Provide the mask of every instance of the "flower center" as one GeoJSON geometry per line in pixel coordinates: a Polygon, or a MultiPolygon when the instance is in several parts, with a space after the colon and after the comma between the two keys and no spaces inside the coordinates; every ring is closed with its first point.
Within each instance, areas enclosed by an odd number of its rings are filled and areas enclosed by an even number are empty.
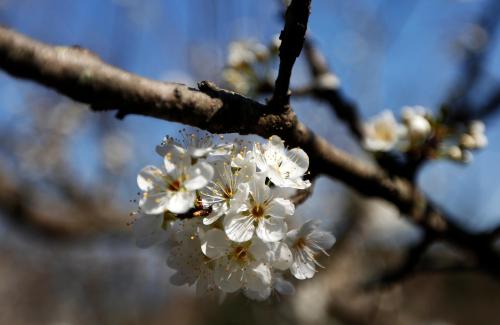
{"type": "Polygon", "coordinates": [[[391,141],[393,138],[393,133],[386,127],[380,126],[382,127],[377,128],[376,132],[379,138],[384,141],[391,141]]]}
{"type": "Polygon", "coordinates": [[[295,247],[298,249],[303,249],[307,244],[305,238],[299,238],[295,244],[295,247]]]}
{"type": "Polygon", "coordinates": [[[233,255],[238,262],[243,263],[244,263],[248,262],[250,257],[248,251],[247,247],[242,246],[238,246],[234,248],[233,255]]]}
{"type": "Polygon", "coordinates": [[[180,180],[178,179],[176,180],[175,180],[169,184],[168,189],[168,190],[173,191],[179,191],[181,187],[181,185],[182,185],[180,180]]]}
{"type": "Polygon", "coordinates": [[[252,216],[254,216],[256,218],[261,218],[263,217],[265,212],[264,208],[260,205],[256,205],[252,207],[251,212],[252,216]]]}
{"type": "Polygon", "coordinates": [[[226,186],[223,191],[223,198],[226,199],[230,199],[232,198],[234,194],[232,190],[229,186],[226,186]]]}

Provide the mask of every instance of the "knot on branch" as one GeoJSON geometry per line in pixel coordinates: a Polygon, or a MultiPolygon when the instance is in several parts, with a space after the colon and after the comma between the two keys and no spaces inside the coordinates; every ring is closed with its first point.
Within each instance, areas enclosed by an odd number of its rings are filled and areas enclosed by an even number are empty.
{"type": "Polygon", "coordinates": [[[254,133],[266,137],[285,134],[294,128],[297,122],[296,114],[290,108],[283,111],[274,111],[270,112],[266,105],[257,102],[249,98],[231,91],[225,90],[218,87],[212,82],[208,81],[203,81],[198,84],[199,90],[204,93],[213,98],[220,99],[223,104],[207,122],[205,128],[209,131],[215,133],[227,133],[236,132],[240,134],[249,134],[254,133]]]}

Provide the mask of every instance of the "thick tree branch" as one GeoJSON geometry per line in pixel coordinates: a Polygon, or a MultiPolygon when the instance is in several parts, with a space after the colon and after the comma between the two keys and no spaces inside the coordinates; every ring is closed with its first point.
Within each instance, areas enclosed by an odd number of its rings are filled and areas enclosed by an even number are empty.
{"type": "Polygon", "coordinates": [[[57,200],[44,201],[44,206],[52,206],[51,212],[45,212],[40,207],[40,201],[35,190],[29,184],[21,184],[12,180],[4,173],[0,171],[0,210],[13,224],[18,225],[32,233],[46,239],[69,240],[81,239],[101,234],[106,231],[118,232],[122,230],[125,223],[126,212],[117,210],[117,208],[103,202],[97,202],[89,198],[86,202],[61,202],[57,200]]]}
{"type": "Polygon", "coordinates": [[[311,0],[293,0],[286,11],[284,28],[281,32],[280,36],[281,42],[279,53],[280,62],[278,75],[275,84],[274,92],[271,101],[273,103],[272,107],[283,110],[289,105],[289,88],[292,70],[294,64],[302,49],[304,42],[310,10],[311,0]]]}
{"type": "Polygon", "coordinates": [[[255,101],[235,93],[221,89],[208,82],[201,82],[198,90],[179,84],[158,82],[134,75],[104,63],[91,53],[80,48],[55,47],[43,44],[4,28],[0,28],[0,67],[14,76],[35,81],[83,103],[89,104],[94,111],[116,110],[119,118],[131,114],[138,114],[188,124],[216,133],[256,134],[266,137],[276,134],[283,138],[288,145],[302,147],[310,157],[311,164],[310,168],[313,174],[323,173],[341,181],[367,196],[378,197],[393,203],[416,223],[430,229],[436,237],[447,239],[475,252],[484,264],[491,269],[500,270],[500,261],[481,236],[469,234],[443,217],[442,213],[431,204],[406,180],[388,177],[384,171],[374,166],[368,165],[334,147],[300,123],[291,109],[279,113],[255,101]]]}

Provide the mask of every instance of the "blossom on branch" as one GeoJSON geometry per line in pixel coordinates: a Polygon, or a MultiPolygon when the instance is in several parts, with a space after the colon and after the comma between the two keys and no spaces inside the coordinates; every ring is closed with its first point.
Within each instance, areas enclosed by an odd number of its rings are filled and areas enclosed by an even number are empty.
{"type": "Polygon", "coordinates": [[[459,162],[466,163],[472,160],[472,150],[477,150],[485,147],[488,141],[485,132],[485,124],[480,121],[472,121],[464,127],[447,125],[446,114],[444,110],[433,116],[429,110],[421,106],[404,106],[402,110],[401,123],[397,121],[392,112],[387,110],[365,123],[363,145],[366,150],[376,153],[379,157],[386,152],[399,153],[404,154],[407,160],[420,161],[427,159],[447,158],[459,162]]]}
{"type": "Polygon", "coordinates": [[[295,214],[295,206],[288,198],[291,191],[308,188],[311,182],[304,180],[309,164],[307,153],[298,148],[287,149],[279,136],[272,136],[266,144],[256,143],[244,145],[240,142],[216,143],[211,136],[194,134],[184,134],[183,141],[168,137],[155,149],[163,159],[163,167],[147,166],[140,172],[137,180],[142,193],[139,203],[139,216],[132,226],[138,247],[146,247],[167,242],[170,254],[166,263],[176,271],[170,280],[177,285],[195,285],[198,295],[215,294],[225,295],[239,291],[253,300],[265,300],[274,292],[285,295],[294,293],[293,284],[286,279],[292,275],[299,279],[311,278],[313,274],[301,277],[296,275],[298,269],[311,268],[310,263],[315,263],[314,256],[309,260],[296,260],[302,254],[298,247],[316,252],[319,246],[322,252],[333,245],[332,241],[325,244],[319,237],[334,238],[331,234],[317,230],[309,233],[305,230],[288,229],[287,219],[295,214]],[[303,247],[290,239],[294,232],[304,236],[303,247]]]}

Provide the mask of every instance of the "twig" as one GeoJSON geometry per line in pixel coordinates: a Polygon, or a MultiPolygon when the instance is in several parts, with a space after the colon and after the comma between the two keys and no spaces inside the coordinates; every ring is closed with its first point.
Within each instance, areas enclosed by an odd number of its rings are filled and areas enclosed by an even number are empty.
{"type": "Polygon", "coordinates": [[[293,0],[286,11],[284,28],[280,33],[281,44],[279,50],[279,54],[280,62],[278,75],[275,84],[274,92],[270,102],[270,106],[278,110],[285,110],[289,104],[289,96],[290,98],[289,88],[292,70],[294,64],[302,49],[304,42],[310,10],[311,0],[293,0]]]}
{"type": "Polygon", "coordinates": [[[315,80],[315,87],[313,87],[312,92],[316,97],[327,102],[340,120],[344,121],[353,135],[359,140],[361,140],[363,136],[362,125],[356,105],[343,94],[340,89],[333,87],[323,87],[319,80],[324,76],[332,73],[329,68],[324,57],[313,45],[310,39],[306,39],[304,46],[304,51],[311,73],[315,80]]]}
{"type": "Polygon", "coordinates": [[[480,79],[485,64],[489,55],[493,49],[493,40],[498,28],[500,20],[500,3],[496,0],[490,0],[485,6],[478,20],[478,24],[485,32],[489,40],[481,50],[468,51],[463,62],[462,72],[455,84],[450,91],[448,97],[445,101],[445,105],[451,108],[450,121],[466,121],[472,119],[475,112],[471,112],[470,101],[470,95],[480,79]]]}

